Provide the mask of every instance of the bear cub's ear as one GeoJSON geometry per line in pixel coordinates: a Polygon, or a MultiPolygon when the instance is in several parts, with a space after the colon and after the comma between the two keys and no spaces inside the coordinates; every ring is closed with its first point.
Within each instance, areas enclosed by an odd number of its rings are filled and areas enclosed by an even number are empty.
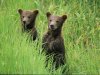
{"type": "Polygon", "coordinates": [[[51,13],[49,12],[47,12],[46,15],[48,17],[50,17],[51,13]]]}
{"type": "Polygon", "coordinates": [[[24,11],[22,9],[18,9],[18,11],[20,14],[24,11]]]}
{"type": "Polygon", "coordinates": [[[64,21],[67,19],[67,15],[63,15],[62,18],[64,21]]]}
{"type": "Polygon", "coordinates": [[[40,12],[38,10],[34,10],[33,13],[38,14],[40,12]]]}

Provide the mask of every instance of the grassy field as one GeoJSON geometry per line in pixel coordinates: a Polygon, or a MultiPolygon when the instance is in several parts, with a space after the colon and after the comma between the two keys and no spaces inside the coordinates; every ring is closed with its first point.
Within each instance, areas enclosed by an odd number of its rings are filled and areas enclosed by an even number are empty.
{"type": "Polygon", "coordinates": [[[69,67],[69,71],[73,74],[79,75],[84,74],[95,74],[99,75],[100,73],[100,0],[0,0],[0,74],[51,74],[61,74],[62,69],[60,68],[56,71],[50,72],[44,67],[45,65],[45,56],[46,55],[38,53],[42,50],[41,45],[42,38],[43,34],[47,29],[47,20],[46,15],[45,15],[47,11],[50,11],[52,14],[59,15],[67,14],[68,18],[64,24],[62,34],[63,35],[66,49],[66,57],[69,67]],[[27,10],[32,10],[37,9],[39,10],[39,14],[36,21],[36,25],[39,35],[39,41],[37,41],[33,42],[26,39],[30,37],[26,34],[28,33],[21,33],[21,25],[19,15],[17,11],[20,8],[27,10]],[[38,43],[38,47],[37,45],[36,43],[38,43]]]}

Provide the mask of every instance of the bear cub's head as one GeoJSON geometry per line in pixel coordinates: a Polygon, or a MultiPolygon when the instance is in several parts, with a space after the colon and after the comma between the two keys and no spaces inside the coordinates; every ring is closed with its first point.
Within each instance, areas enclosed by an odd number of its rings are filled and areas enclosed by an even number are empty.
{"type": "Polygon", "coordinates": [[[24,28],[30,27],[31,26],[32,28],[35,22],[36,17],[38,13],[38,10],[31,11],[27,10],[28,11],[20,9],[18,11],[20,15],[22,24],[24,25],[24,28]]]}
{"type": "Polygon", "coordinates": [[[59,16],[55,16],[53,15],[49,12],[47,12],[46,15],[48,19],[48,28],[53,31],[58,29],[62,29],[61,28],[63,24],[67,18],[67,15],[59,16]]]}

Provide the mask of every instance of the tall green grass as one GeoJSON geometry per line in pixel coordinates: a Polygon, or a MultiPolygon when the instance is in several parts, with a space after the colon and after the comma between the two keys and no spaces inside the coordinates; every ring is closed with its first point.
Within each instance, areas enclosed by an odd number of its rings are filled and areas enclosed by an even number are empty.
{"type": "Polygon", "coordinates": [[[42,51],[41,45],[42,37],[45,31],[47,31],[47,19],[45,13],[48,11],[55,15],[60,15],[67,14],[68,18],[66,22],[64,24],[62,32],[62,36],[64,37],[65,46],[66,50],[66,57],[69,67],[69,71],[73,74],[100,74],[100,1],[98,0],[0,0],[0,74],[51,74],[61,74],[61,69],[56,70],[58,71],[49,72],[47,68],[43,67],[45,66],[45,56],[44,54],[40,54],[41,49],[42,51]],[[21,26],[19,15],[17,11],[20,8],[27,10],[32,10],[37,9],[39,10],[39,14],[36,21],[36,25],[39,35],[39,41],[37,41],[33,42],[28,40],[29,36],[28,37],[27,33],[21,33],[21,31],[20,24],[21,26]],[[36,44],[37,42],[38,44],[38,45],[36,44]]]}

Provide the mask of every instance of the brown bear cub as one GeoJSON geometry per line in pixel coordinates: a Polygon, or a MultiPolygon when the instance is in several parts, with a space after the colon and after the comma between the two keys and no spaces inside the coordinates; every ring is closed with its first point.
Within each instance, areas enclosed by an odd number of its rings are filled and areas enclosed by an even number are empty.
{"type": "Polygon", "coordinates": [[[63,24],[67,18],[67,17],[68,16],[64,15],[60,17],[61,16],[55,16],[50,13],[51,12],[46,12],[48,13],[45,15],[47,15],[48,23],[48,29],[47,33],[43,36],[42,42],[42,46],[43,50],[46,54],[47,58],[46,56],[46,66],[47,64],[49,59],[52,59],[50,58],[47,57],[50,56],[54,56],[52,58],[53,58],[52,63],[53,61],[52,65],[56,70],[59,66],[63,66],[64,65],[66,60],[65,59],[65,49],[63,37],[61,36],[61,32],[63,24]]]}
{"type": "Polygon", "coordinates": [[[20,9],[18,11],[20,15],[22,26],[22,31],[30,32],[31,36],[32,36],[33,40],[35,40],[37,36],[37,31],[35,27],[35,21],[38,14],[38,10],[30,11],[28,9],[28,11],[20,9]]]}

